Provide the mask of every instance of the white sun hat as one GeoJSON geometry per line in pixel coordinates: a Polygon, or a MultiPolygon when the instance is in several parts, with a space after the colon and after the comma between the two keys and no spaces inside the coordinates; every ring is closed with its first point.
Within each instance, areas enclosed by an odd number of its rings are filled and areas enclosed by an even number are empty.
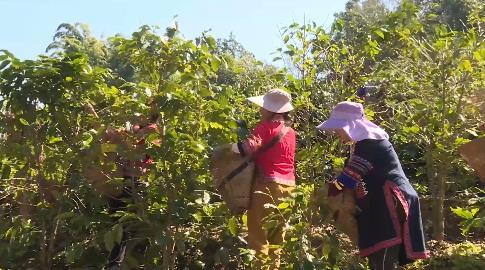
{"type": "Polygon", "coordinates": [[[264,95],[246,98],[251,102],[271,112],[276,113],[284,113],[293,110],[293,107],[291,103],[291,98],[290,94],[283,90],[275,88],[270,90],[264,95]]]}

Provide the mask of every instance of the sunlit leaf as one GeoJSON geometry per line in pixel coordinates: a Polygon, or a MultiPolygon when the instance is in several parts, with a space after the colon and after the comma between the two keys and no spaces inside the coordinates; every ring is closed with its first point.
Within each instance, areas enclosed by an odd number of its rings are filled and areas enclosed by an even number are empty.
{"type": "Polygon", "coordinates": [[[229,231],[230,232],[232,236],[236,236],[238,233],[239,223],[236,217],[234,216],[229,219],[227,224],[229,231]]]}

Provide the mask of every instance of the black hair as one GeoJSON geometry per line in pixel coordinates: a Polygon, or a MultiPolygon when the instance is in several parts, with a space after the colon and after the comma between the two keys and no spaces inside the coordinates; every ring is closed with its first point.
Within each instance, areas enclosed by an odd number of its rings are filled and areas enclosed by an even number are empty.
{"type": "Polygon", "coordinates": [[[293,120],[291,116],[290,112],[285,112],[283,113],[274,113],[274,115],[280,115],[282,116],[284,120],[286,125],[289,126],[291,126],[293,124],[293,120]]]}
{"type": "Polygon", "coordinates": [[[150,123],[154,123],[157,122],[160,117],[160,113],[158,112],[153,112],[152,114],[151,112],[149,119],[150,123]]]}

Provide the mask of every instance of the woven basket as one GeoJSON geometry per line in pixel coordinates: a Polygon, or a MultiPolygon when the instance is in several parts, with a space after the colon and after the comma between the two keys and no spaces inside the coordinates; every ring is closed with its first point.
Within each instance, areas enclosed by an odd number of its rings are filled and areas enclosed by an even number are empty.
{"type": "Polygon", "coordinates": [[[485,138],[477,138],[461,146],[460,146],[458,150],[460,154],[464,159],[477,173],[482,183],[485,183],[485,138]]]}
{"type": "Polygon", "coordinates": [[[326,208],[327,215],[324,219],[333,223],[338,230],[347,235],[354,244],[357,244],[358,240],[358,231],[357,222],[355,216],[357,209],[353,190],[347,189],[335,196],[328,196],[328,184],[326,183],[317,191],[314,197],[316,205],[320,207],[326,208]]]}
{"type": "Polygon", "coordinates": [[[221,186],[222,180],[241,164],[245,161],[239,154],[232,152],[231,145],[224,145],[215,149],[211,156],[210,164],[210,168],[213,179],[213,185],[219,192],[232,214],[237,215],[241,214],[249,208],[253,181],[255,174],[255,166],[253,162],[250,162],[248,166],[226,183],[221,186]]]}

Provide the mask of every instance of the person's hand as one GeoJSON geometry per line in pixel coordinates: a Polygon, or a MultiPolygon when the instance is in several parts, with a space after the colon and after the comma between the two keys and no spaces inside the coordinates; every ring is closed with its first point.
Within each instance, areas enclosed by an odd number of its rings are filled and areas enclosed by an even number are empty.
{"type": "Polygon", "coordinates": [[[115,137],[117,132],[113,127],[109,126],[108,126],[105,131],[103,138],[106,141],[108,141],[112,140],[113,137],[115,137]]]}
{"type": "Polygon", "coordinates": [[[132,125],[132,131],[135,133],[139,132],[141,128],[141,125],[139,124],[136,124],[132,125]]]}
{"type": "Polygon", "coordinates": [[[365,196],[368,192],[365,187],[365,184],[362,182],[358,184],[355,190],[355,195],[357,199],[361,199],[365,197],[365,196]]]}
{"type": "Polygon", "coordinates": [[[96,111],[91,103],[87,102],[83,104],[83,107],[86,113],[89,113],[87,114],[91,115],[96,118],[100,118],[99,117],[96,111]]]}
{"type": "Polygon", "coordinates": [[[161,133],[158,126],[157,125],[152,123],[144,126],[142,126],[138,124],[133,126],[133,130],[136,135],[141,139],[146,137],[151,134],[156,133],[161,133]]]}
{"type": "Polygon", "coordinates": [[[336,196],[343,192],[344,187],[339,182],[335,181],[328,183],[329,187],[328,188],[328,196],[336,196]]]}

